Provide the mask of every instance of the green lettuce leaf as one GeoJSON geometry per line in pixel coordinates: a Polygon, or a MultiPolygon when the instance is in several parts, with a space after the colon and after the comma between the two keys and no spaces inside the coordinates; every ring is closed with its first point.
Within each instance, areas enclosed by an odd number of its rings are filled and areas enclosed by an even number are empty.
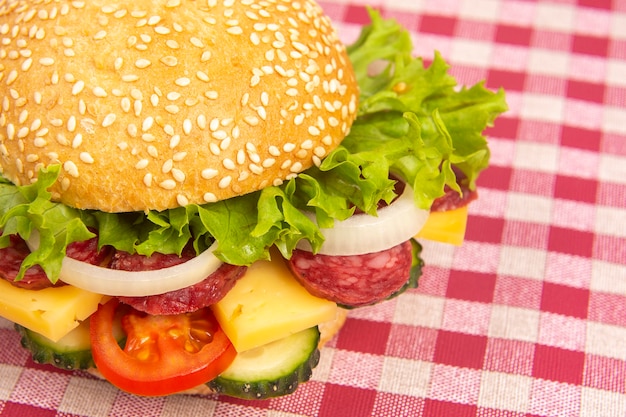
{"type": "Polygon", "coordinates": [[[460,191],[453,166],[463,171],[469,188],[474,188],[479,173],[487,167],[490,154],[483,132],[507,107],[503,90],[491,92],[481,82],[468,88],[458,86],[441,55],[436,52],[429,66],[412,55],[413,47],[409,33],[393,20],[384,18],[370,9],[371,24],[364,27],[359,38],[347,48],[360,88],[358,117],[345,140],[316,167],[311,168],[280,186],[215,203],[189,206],[159,212],[137,213],[109,213],[77,210],[52,201],[48,189],[58,176],[58,167],[50,167],[40,172],[36,183],[19,187],[0,177],[0,248],[9,245],[9,234],[18,234],[27,240],[36,229],[41,237],[41,244],[24,261],[18,279],[32,266],[41,265],[53,282],[57,279],[67,244],[92,237],[91,229],[97,230],[101,246],[110,245],[120,250],[148,255],[155,252],[179,254],[190,241],[198,253],[217,241],[216,255],[230,264],[247,265],[269,256],[268,250],[273,244],[288,258],[300,239],[309,240],[315,251],[324,243],[320,228],[332,227],[334,221],[348,218],[358,210],[375,216],[379,201],[393,201],[395,177],[412,185],[417,206],[428,209],[436,198],[444,194],[445,186],[460,191]],[[304,215],[303,211],[313,213],[313,217],[304,215]]]}

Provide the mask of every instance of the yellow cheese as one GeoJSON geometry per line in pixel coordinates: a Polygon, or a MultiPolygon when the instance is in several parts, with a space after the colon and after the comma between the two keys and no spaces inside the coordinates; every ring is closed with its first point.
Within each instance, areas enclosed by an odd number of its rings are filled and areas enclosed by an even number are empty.
{"type": "Polygon", "coordinates": [[[297,332],[334,319],[337,313],[336,303],[310,295],[294,278],[280,255],[273,252],[272,261],[259,261],[253,264],[243,276],[221,301],[211,307],[221,326],[239,353],[288,336],[297,332]]]}
{"type": "Polygon", "coordinates": [[[453,210],[441,212],[431,212],[425,225],[422,229],[415,237],[420,238],[447,243],[459,246],[463,243],[466,229],[468,210],[467,206],[453,210]]]}
{"type": "Polygon", "coordinates": [[[88,292],[69,285],[55,288],[48,288],[36,291],[17,288],[4,280],[0,279],[0,316],[19,324],[56,342],[79,325],[81,321],[85,319],[95,312],[104,296],[88,292]]]}

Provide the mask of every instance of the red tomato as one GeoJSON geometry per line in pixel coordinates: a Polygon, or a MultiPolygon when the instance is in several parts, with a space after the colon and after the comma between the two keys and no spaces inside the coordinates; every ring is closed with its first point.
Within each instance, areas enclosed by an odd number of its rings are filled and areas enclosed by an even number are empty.
{"type": "Polygon", "coordinates": [[[111,383],[121,389],[133,394],[149,396],[166,395],[186,390],[212,380],[226,369],[234,359],[236,351],[217,322],[210,309],[205,308],[193,313],[175,315],[151,316],[119,303],[118,299],[113,299],[100,307],[90,320],[90,336],[94,361],[101,374],[111,383]],[[120,348],[113,334],[113,325],[116,315],[121,313],[122,327],[128,337],[124,349],[120,348]]]}

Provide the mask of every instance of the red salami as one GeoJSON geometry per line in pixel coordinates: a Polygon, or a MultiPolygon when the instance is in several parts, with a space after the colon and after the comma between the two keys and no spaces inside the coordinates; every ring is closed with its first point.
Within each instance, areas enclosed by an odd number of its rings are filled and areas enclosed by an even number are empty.
{"type": "Polygon", "coordinates": [[[397,291],[409,280],[412,263],[412,244],[408,241],[387,250],[363,255],[348,256],[315,255],[308,251],[296,250],[289,261],[289,265],[292,271],[301,284],[311,293],[319,297],[334,301],[342,305],[354,307],[372,304],[385,299],[397,291]]]}
{"type": "MultiPolygon", "coordinates": [[[[10,235],[10,246],[0,249],[0,278],[4,279],[17,287],[32,290],[38,290],[54,286],[65,285],[59,280],[56,284],[52,284],[41,267],[37,265],[28,269],[25,273],[24,278],[18,281],[15,281],[21,265],[24,259],[30,254],[30,250],[25,241],[16,235],[10,235]]],[[[99,252],[97,246],[97,238],[93,238],[84,242],[76,242],[69,245],[66,250],[67,256],[81,261],[99,265],[105,261],[110,253],[110,248],[105,248],[99,252]]]]}
{"type": "Polygon", "coordinates": [[[439,212],[457,209],[465,206],[478,198],[477,190],[470,190],[466,175],[457,167],[453,166],[453,169],[456,175],[457,181],[461,191],[461,194],[451,188],[447,184],[444,188],[444,195],[436,199],[431,206],[431,211],[439,211],[439,212]]]}
{"type": "MultiPolygon", "coordinates": [[[[154,315],[165,315],[192,312],[215,303],[222,299],[227,292],[233,287],[235,283],[246,271],[246,267],[223,264],[218,269],[201,282],[185,288],[157,295],[142,297],[118,297],[121,302],[128,304],[138,310],[154,315]]],[[[156,253],[149,257],[136,254],[132,255],[124,252],[118,252],[114,255],[111,265],[111,269],[133,271],[162,269],[182,263],[195,256],[193,251],[185,250],[180,258],[175,254],[167,255],[156,253]]]]}

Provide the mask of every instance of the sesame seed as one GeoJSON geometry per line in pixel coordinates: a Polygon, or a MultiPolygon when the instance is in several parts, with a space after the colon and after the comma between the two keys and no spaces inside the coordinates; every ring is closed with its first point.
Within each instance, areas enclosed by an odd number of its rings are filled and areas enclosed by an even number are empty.
{"type": "Polygon", "coordinates": [[[94,162],[94,158],[87,152],[81,152],[79,156],[81,161],[88,164],[93,164],[94,162]]]}
{"type": "Polygon", "coordinates": [[[183,160],[184,160],[187,155],[187,152],[178,152],[174,154],[172,158],[174,162],[179,162],[183,160]]]}
{"type": "Polygon", "coordinates": [[[237,26],[235,26],[227,28],[227,33],[234,35],[239,35],[243,34],[243,30],[241,27],[237,26]]]}
{"type": "Polygon", "coordinates": [[[191,82],[192,81],[188,78],[186,77],[182,77],[175,80],[175,84],[179,86],[184,87],[188,86],[191,82]]]}
{"type": "Polygon", "coordinates": [[[210,143],[209,146],[211,153],[217,156],[219,156],[221,152],[221,151],[220,147],[216,144],[214,143],[210,143]]]}
{"type": "Polygon", "coordinates": [[[71,176],[75,178],[79,178],[79,172],[77,167],[75,163],[71,161],[66,161],[63,165],[64,170],[71,176]]]}
{"type": "Polygon", "coordinates": [[[107,36],[107,32],[103,30],[100,30],[95,34],[93,38],[96,40],[101,40],[103,39],[107,36]]]}
{"type": "Polygon", "coordinates": [[[184,173],[184,172],[179,169],[173,168],[171,172],[174,178],[177,182],[181,183],[185,181],[186,176],[184,173]]]}
{"type": "Polygon", "coordinates": [[[206,129],[207,125],[207,120],[205,115],[203,114],[201,114],[197,116],[196,122],[199,128],[203,130],[206,129]]]}
{"type": "Polygon", "coordinates": [[[72,141],[72,148],[75,149],[79,148],[81,145],[83,141],[83,136],[81,133],[77,133],[74,137],[72,141]]]}
{"type": "Polygon", "coordinates": [[[171,114],[177,114],[180,110],[180,108],[178,106],[174,105],[169,105],[165,107],[166,111],[171,114]]]}
{"type": "Polygon", "coordinates": [[[181,194],[178,194],[176,198],[177,198],[177,203],[181,206],[186,206],[190,203],[189,202],[188,198],[181,194]]]}
{"type": "Polygon", "coordinates": [[[175,181],[170,179],[168,179],[159,183],[159,186],[164,189],[169,190],[173,190],[177,185],[175,181]]]}
{"type": "Polygon", "coordinates": [[[136,61],[135,62],[135,66],[138,68],[142,69],[146,68],[151,65],[151,61],[147,59],[143,59],[139,59],[136,61]]]}
{"type": "Polygon", "coordinates": [[[102,127],[108,127],[112,125],[115,121],[116,120],[116,116],[114,113],[110,113],[106,115],[102,123],[102,127]]]}
{"type": "Polygon", "coordinates": [[[153,126],[154,122],[154,118],[151,116],[144,118],[142,125],[142,131],[146,132],[147,131],[153,126]]]}
{"type": "Polygon", "coordinates": [[[138,169],[143,169],[147,167],[149,163],[149,160],[147,159],[142,159],[136,163],[135,168],[138,169]]]}
{"type": "Polygon", "coordinates": [[[183,123],[183,130],[185,134],[189,135],[191,132],[192,128],[192,124],[191,120],[187,119],[185,119],[183,123]]]}
{"type": "Polygon", "coordinates": [[[218,184],[219,188],[223,189],[227,188],[230,184],[232,180],[232,177],[230,176],[225,176],[220,180],[218,184]]]}
{"type": "Polygon", "coordinates": [[[232,170],[234,170],[236,167],[235,163],[230,159],[229,158],[225,158],[222,162],[223,166],[227,169],[232,170]]]}
{"type": "Polygon", "coordinates": [[[126,75],[122,75],[121,79],[125,82],[133,82],[138,80],[139,78],[140,77],[134,74],[124,74],[126,75]]]}
{"type": "Polygon", "coordinates": [[[147,149],[148,154],[154,158],[158,158],[158,152],[157,148],[153,145],[149,145],[147,149]]]}
{"type": "Polygon", "coordinates": [[[203,170],[202,170],[201,174],[202,178],[207,179],[211,179],[217,176],[219,172],[215,169],[208,168],[203,170]]]}
{"type": "Polygon", "coordinates": [[[178,59],[174,56],[165,56],[160,59],[160,62],[167,66],[171,67],[175,67],[178,63],[178,59]]]}
{"type": "Polygon", "coordinates": [[[70,116],[67,123],[67,130],[71,132],[74,132],[76,128],[77,124],[77,122],[75,116],[70,116]]]}
{"type": "Polygon", "coordinates": [[[80,80],[73,85],[72,90],[72,95],[77,95],[81,92],[82,92],[85,86],[85,85],[84,81],[80,80]]]}
{"type": "Polygon", "coordinates": [[[256,126],[259,124],[259,120],[257,117],[251,116],[246,116],[244,119],[245,122],[251,126],[256,126]]]}
{"type": "Polygon", "coordinates": [[[196,74],[197,78],[201,80],[202,81],[207,82],[210,80],[208,75],[204,72],[202,71],[198,71],[196,74]]]}
{"type": "Polygon", "coordinates": [[[204,201],[208,203],[215,202],[217,201],[215,194],[211,193],[205,193],[203,196],[204,201]]]}
{"type": "Polygon", "coordinates": [[[47,145],[47,141],[44,139],[39,137],[34,140],[34,146],[38,148],[42,148],[46,146],[47,145]]]}
{"type": "Polygon", "coordinates": [[[175,148],[179,145],[180,141],[181,140],[180,135],[175,135],[171,137],[169,145],[170,149],[174,149],[175,148]]]}
{"type": "Polygon", "coordinates": [[[151,187],[153,178],[153,175],[150,173],[146,173],[143,178],[143,182],[147,187],[151,187]]]}
{"type": "Polygon", "coordinates": [[[39,60],[39,63],[43,66],[51,66],[55,64],[55,62],[54,58],[48,57],[44,57],[39,60]]]}
{"type": "Polygon", "coordinates": [[[107,93],[102,87],[94,87],[94,88],[92,91],[95,96],[98,97],[102,98],[107,97],[108,94],[107,93]]]}

